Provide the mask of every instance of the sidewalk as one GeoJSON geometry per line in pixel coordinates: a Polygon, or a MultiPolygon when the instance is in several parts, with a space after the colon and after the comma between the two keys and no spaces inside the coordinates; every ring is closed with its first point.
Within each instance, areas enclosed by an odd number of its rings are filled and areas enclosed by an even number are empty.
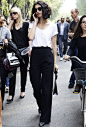
{"type": "MultiPolygon", "coordinates": [[[[82,113],[80,110],[81,106],[80,103],[80,99],[79,95],[73,94],[73,89],[68,89],[68,86],[70,74],[70,68],[71,66],[70,61],[66,62],[62,61],[59,61],[59,56],[57,59],[57,63],[59,67],[58,79],[57,80],[58,88],[58,92],[59,92],[57,96],[55,94],[53,97],[52,110],[52,114],[51,121],[50,125],[44,126],[45,127],[82,127],[83,119],[82,120],[83,116],[82,113]]],[[[33,91],[29,78],[29,72],[27,72],[28,80],[27,78],[26,92],[24,100],[19,98],[20,94],[20,73],[18,69],[17,76],[16,87],[16,91],[14,99],[12,103],[10,104],[6,104],[6,100],[8,96],[8,93],[6,93],[4,102],[3,107],[4,105],[4,109],[2,112],[2,123],[3,127],[38,127],[39,120],[40,114],[39,116],[37,107],[36,102],[33,96],[33,91]]]]}

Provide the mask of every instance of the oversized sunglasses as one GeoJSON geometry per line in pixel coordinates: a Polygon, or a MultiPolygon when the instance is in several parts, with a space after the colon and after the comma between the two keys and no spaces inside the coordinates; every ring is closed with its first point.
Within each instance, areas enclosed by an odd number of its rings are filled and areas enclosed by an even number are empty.
{"type": "Polygon", "coordinates": [[[42,10],[42,7],[37,7],[39,8],[35,8],[35,12],[37,12],[37,10],[40,11],[42,10]]]}
{"type": "Polygon", "coordinates": [[[12,16],[12,14],[16,15],[17,13],[18,12],[16,12],[10,13],[10,16],[12,16]]]}

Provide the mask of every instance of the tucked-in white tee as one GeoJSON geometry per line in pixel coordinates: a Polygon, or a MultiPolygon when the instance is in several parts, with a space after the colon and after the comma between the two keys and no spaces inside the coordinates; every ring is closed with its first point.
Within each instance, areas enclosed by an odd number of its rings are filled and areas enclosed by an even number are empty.
{"type": "MultiPolygon", "coordinates": [[[[58,34],[57,28],[56,24],[55,24],[51,22],[50,22],[49,26],[46,27],[48,28],[41,30],[43,29],[41,29],[36,26],[36,29],[35,36],[31,44],[31,47],[48,47],[52,48],[52,43],[51,39],[54,35],[58,34]]],[[[29,28],[32,28],[34,23],[34,21],[29,24],[29,28]]]]}

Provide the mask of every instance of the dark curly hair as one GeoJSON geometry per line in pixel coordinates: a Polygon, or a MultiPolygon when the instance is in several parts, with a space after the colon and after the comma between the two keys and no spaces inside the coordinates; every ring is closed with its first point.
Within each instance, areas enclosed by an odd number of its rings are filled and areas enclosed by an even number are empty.
{"type": "Polygon", "coordinates": [[[33,15],[35,12],[35,5],[39,4],[42,8],[42,11],[43,19],[47,20],[46,19],[50,18],[50,16],[52,13],[51,9],[48,5],[48,4],[43,1],[36,1],[38,2],[34,3],[32,10],[30,21],[34,21],[33,16],[33,15]]]}
{"type": "Polygon", "coordinates": [[[73,39],[75,39],[79,37],[79,36],[83,34],[83,31],[81,25],[83,18],[86,18],[86,15],[83,15],[80,19],[77,26],[75,27],[73,39]]]}

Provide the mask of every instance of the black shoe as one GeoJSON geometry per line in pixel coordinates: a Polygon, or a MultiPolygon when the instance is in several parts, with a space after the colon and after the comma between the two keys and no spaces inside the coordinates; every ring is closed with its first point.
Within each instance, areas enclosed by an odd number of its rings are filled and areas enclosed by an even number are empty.
{"type": "Polygon", "coordinates": [[[26,96],[25,95],[21,96],[20,94],[20,99],[22,99],[26,96]]]}
{"type": "Polygon", "coordinates": [[[69,89],[74,87],[74,84],[69,84],[68,89],[69,87],[69,89]]]}
{"type": "Polygon", "coordinates": [[[80,89],[76,89],[72,92],[76,94],[80,93],[80,89]]]}
{"type": "Polygon", "coordinates": [[[39,125],[39,127],[43,127],[46,123],[44,122],[40,122],[39,125]]]}
{"type": "Polygon", "coordinates": [[[39,109],[38,108],[38,113],[41,114],[41,110],[39,109]]]}
{"type": "Polygon", "coordinates": [[[5,104],[10,104],[13,100],[13,98],[11,99],[7,99],[7,103],[5,104]]]}

